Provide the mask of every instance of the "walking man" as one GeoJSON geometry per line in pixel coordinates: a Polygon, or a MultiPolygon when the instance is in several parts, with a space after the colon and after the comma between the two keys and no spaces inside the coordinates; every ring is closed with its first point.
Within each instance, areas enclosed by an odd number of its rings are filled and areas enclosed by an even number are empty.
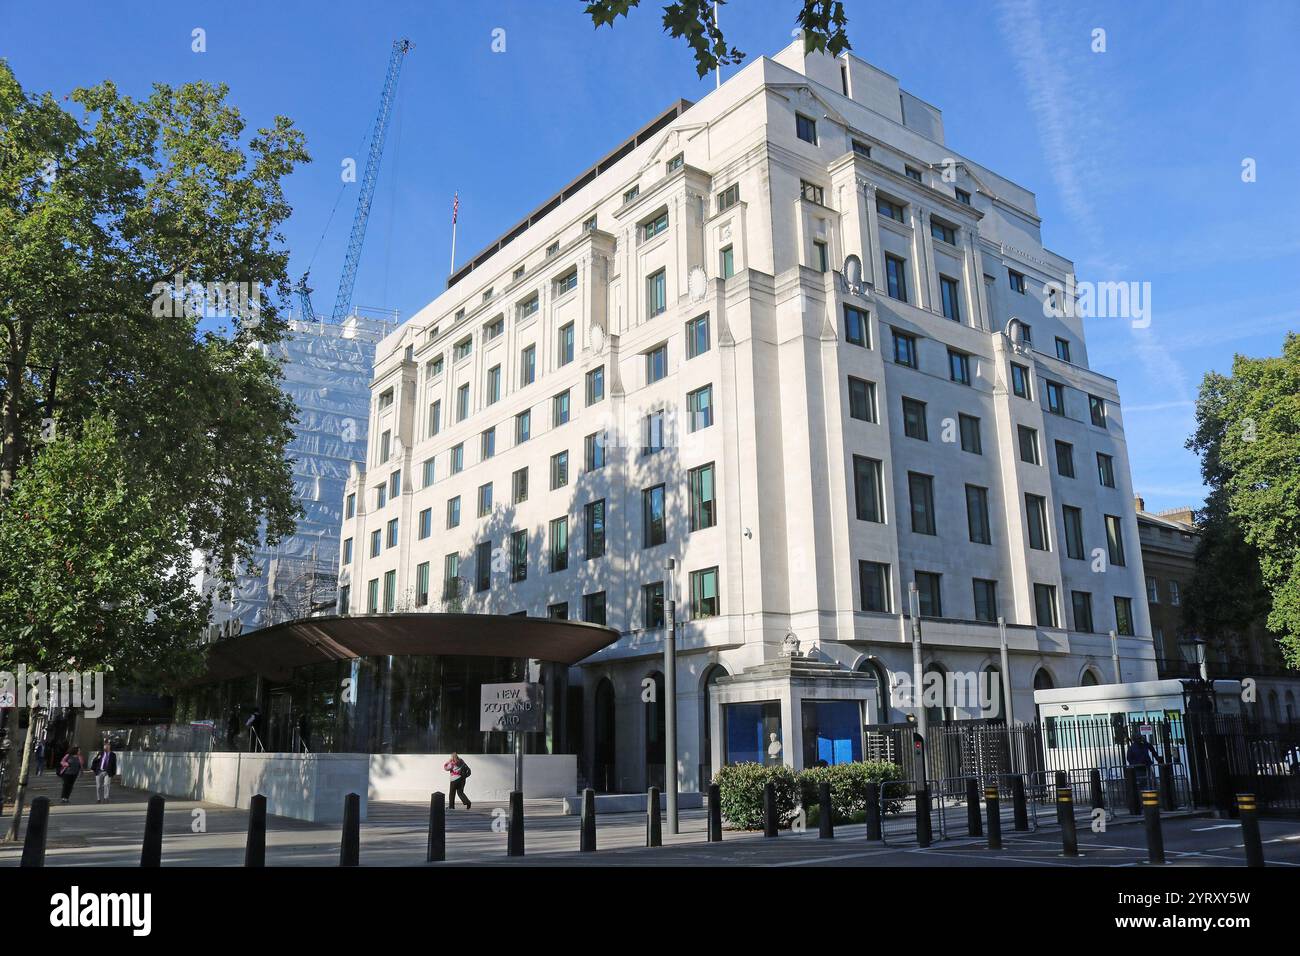
{"type": "Polygon", "coordinates": [[[97,803],[109,803],[112,778],[117,773],[117,756],[112,750],[111,741],[105,738],[102,749],[92,761],[91,768],[95,778],[97,803]]]}
{"type": "Polygon", "coordinates": [[[451,774],[451,783],[448,800],[448,809],[454,809],[457,795],[458,794],[466,809],[470,809],[472,804],[465,794],[464,789],[466,781],[471,773],[469,766],[458,754],[452,753],[449,759],[444,765],[443,769],[451,774]]]}

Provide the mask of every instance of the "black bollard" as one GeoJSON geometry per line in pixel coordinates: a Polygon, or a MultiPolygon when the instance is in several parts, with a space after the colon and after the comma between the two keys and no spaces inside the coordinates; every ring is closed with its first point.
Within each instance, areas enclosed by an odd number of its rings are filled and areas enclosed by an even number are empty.
{"type": "Polygon", "coordinates": [[[251,798],[249,812],[244,867],[264,867],[266,856],[266,809],[267,803],[265,795],[257,794],[251,798]]]}
{"type": "Polygon", "coordinates": [[[163,796],[155,794],[148,801],[145,832],[140,863],[141,867],[161,867],[161,857],[165,800],[163,796]]]}
{"type": "Polygon", "coordinates": [[[985,798],[987,807],[988,829],[988,849],[993,850],[1002,849],[1000,803],[998,790],[996,786],[990,786],[985,789],[985,798]]]}
{"type": "Polygon", "coordinates": [[[1011,776],[1011,787],[1013,803],[1013,829],[1017,832],[1028,832],[1029,826],[1024,778],[1018,774],[1011,776]]]}
{"type": "Polygon", "coordinates": [[[1075,857],[1079,856],[1077,838],[1077,834],[1071,788],[1066,786],[1057,788],[1057,801],[1058,817],[1062,830],[1063,854],[1068,857],[1075,857]]]}
{"type": "Polygon", "coordinates": [[[651,787],[648,794],[647,809],[647,818],[646,847],[658,847],[662,845],[662,835],[660,797],[658,788],[651,787]]]}
{"type": "Polygon", "coordinates": [[[1057,770],[1055,773],[1055,784],[1057,788],[1065,787],[1070,785],[1070,783],[1067,771],[1061,770],[1057,770]]]}
{"type": "Polygon", "coordinates": [[[1177,803],[1174,785],[1175,781],[1173,764],[1169,763],[1161,764],[1159,779],[1159,787],[1161,799],[1161,805],[1164,810],[1171,811],[1177,809],[1177,803]]]}
{"type": "Polygon", "coordinates": [[[1237,794],[1236,804],[1241,828],[1247,863],[1247,867],[1263,867],[1265,863],[1259,826],[1256,796],[1252,793],[1237,794]]]}
{"type": "Polygon", "coordinates": [[[509,799],[510,812],[508,838],[508,856],[521,856],[525,855],[523,796],[522,791],[511,791],[509,799]]]}
{"type": "Polygon", "coordinates": [[[1148,846],[1148,862],[1154,864],[1165,864],[1165,858],[1160,816],[1159,795],[1156,790],[1147,790],[1142,792],[1142,800],[1145,832],[1148,846]]]}
{"type": "Polygon", "coordinates": [[[819,782],[819,839],[830,839],[834,838],[833,821],[833,811],[831,795],[831,786],[829,782],[819,782]]]}
{"type": "Polygon", "coordinates": [[[720,799],[720,788],[718,784],[710,784],[708,795],[708,842],[722,842],[722,823],[720,799]]]}
{"type": "Polygon", "coordinates": [[[1100,809],[1104,809],[1105,803],[1101,777],[1099,769],[1094,768],[1089,771],[1091,798],[1090,805],[1093,810],[1100,809]]]}
{"type": "Polygon", "coordinates": [[[345,798],[341,843],[340,860],[339,865],[343,867],[354,867],[359,865],[360,796],[355,793],[348,793],[345,798]]]}
{"type": "Polygon", "coordinates": [[[919,847],[929,847],[932,842],[932,829],[930,792],[928,788],[923,788],[917,791],[915,798],[917,838],[919,847]]]}
{"type": "Polygon", "coordinates": [[[597,848],[595,792],[593,788],[586,788],[583,792],[580,827],[580,852],[595,852],[597,848]]]}
{"type": "Polygon", "coordinates": [[[47,797],[37,797],[31,802],[20,864],[22,868],[39,868],[44,866],[50,803],[47,797]]]}
{"type": "Polygon", "coordinates": [[[1128,814],[1137,815],[1141,812],[1140,795],[1137,777],[1137,767],[1126,767],[1124,771],[1127,799],[1128,814]]]}
{"type": "Polygon", "coordinates": [[[445,828],[446,812],[445,795],[441,792],[435,792],[431,794],[429,825],[426,856],[426,862],[443,862],[446,858],[446,832],[445,828]]]}
{"type": "Polygon", "coordinates": [[[979,791],[979,783],[976,777],[968,777],[966,781],[966,799],[968,835],[974,837],[983,835],[983,829],[981,819],[979,791]]]}
{"type": "Polygon", "coordinates": [[[880,797],[878,782],[870,781],[865,784],[866,793],[865,797],[866,809],[866,837],[868,841],[879,841],[883,840],[880,797]]]}
{"type": "Polygon", "coordinates": [[[775,788],[773,783],[769,781],[764,785],[763,798],[764,830],[764,836],[768,838],[778,837],[778,827],[775,788]]]}

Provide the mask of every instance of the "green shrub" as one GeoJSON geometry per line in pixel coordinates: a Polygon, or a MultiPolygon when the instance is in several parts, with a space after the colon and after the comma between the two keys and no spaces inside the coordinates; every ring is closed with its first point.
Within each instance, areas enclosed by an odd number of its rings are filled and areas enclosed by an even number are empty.
{"type": "Polygon", "coordinates": [[[798,776],[803,807],[811,808],[819,803],[819,784],[827,781],[831,788],[831,799],[835,823],[858,822],[865,819],[867,783],[872,782],[880,784],[886,781],[903,779],[902,769],[895,764],[883,761],[864,761],[839,764],[827,767],[814,767],[805,769],[798,776]]]}
{"type": "Polygon", "coordinates": [[[722,816],[731,829],[754,830],[763,828],[763,794],[765,785],[770,781],[774,784],[778,819],[786,827],[795,815],[799,796],[798,778],[792,768],[784,765],[764,766],[757,763],[740,763],[722,767],[714,774],[713,782],[718,784],[722,816]]]}

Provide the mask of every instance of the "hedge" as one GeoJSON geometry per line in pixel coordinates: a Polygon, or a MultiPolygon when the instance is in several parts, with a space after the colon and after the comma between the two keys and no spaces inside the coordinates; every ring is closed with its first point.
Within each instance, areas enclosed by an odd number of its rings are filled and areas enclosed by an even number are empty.
{"type": "Polygon", "coordinates": [[[832,805],[837,823],[865,818],[866,783],[903,779],[902,770],[897,765],[882,761],[865,761],[810,768],[798,773],[786,765],[763,766],[757,763],[742,763],[723,767],[716,772],[712,780],[719,785],[722,814],[731,829],[755,830],[763,827],[763,792],[765,784],[770,781],[775,785],[778,817],[781,826],[788,826],[802,807],[812,808],[818,804],[819,783],[830,782],[832,805]]]}

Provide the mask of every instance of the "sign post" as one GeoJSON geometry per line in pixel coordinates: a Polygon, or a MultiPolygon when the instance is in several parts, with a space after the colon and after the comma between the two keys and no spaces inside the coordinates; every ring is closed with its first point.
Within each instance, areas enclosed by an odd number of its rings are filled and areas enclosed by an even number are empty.
{"type": "Polygon", "coordinates": [[[481,685],[480,710],[480,731],[505,731],[511,733],[515,759],[514,790],[523,793],[523,733],[544,731],[543,686],[539,683],[517,682],[511,683],[481,685]]]}

